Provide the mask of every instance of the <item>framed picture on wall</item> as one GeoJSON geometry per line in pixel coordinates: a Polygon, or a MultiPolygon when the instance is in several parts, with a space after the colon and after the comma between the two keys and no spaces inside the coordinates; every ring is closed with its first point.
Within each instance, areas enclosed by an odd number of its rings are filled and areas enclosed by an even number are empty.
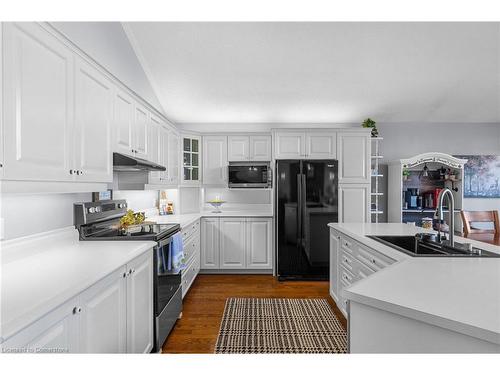
{"type": "Polygon", "coordinates": [[[500,155],[457,155],[456,157],[468,160],[464,167],[464,198],[500,198],[500,155]]]}

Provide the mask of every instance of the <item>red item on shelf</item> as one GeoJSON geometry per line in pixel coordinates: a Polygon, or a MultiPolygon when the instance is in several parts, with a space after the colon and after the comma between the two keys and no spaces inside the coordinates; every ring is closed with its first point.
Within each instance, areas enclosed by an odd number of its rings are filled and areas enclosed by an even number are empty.
{"type": "Polygon", "coordinates": [[[436,208],[438,204],[438,199],[440,192],[444,189],[438,188],[437,187],[434,191],[434,198],[433,203],[434,207],[432,208],[436,208]]]}

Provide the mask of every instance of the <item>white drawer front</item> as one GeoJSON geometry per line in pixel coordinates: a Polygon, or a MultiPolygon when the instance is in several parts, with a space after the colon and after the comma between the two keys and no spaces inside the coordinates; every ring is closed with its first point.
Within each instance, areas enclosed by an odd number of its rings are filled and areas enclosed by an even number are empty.
{"type": "Polygon", "coordinates": [[[200,239],[199,234],[193,236],[186,241],[183,245],[184,249],[184,253],[186,261],[186,263],[188,263],[195,257],[199,259],[200,255],[200,239]]]}
{"type": "Polygon", "coordinates": [[[182,228],[181,230],[183,239],[184,243],[185,242],[191,237],[197,234],[199,234],[200,230],[200,221],[198,220],[191,224],[182,228]]]}
{"type": "Polygon", "coordinates": [[[199,258],[194,258],[188,265],[182,274],[181,279],[182,295],[183,299],[184,297],[188,291],[197,275],[199,273],[200,267],[200,262],[199,258]]]}
{"type": "Polygon", "coordinates": [[[363,264],[370,268],[374,271],[378,271],[386,267],[394,262],[394,261],[380,253],[373,250],[362,247],[359,247],[358,250],[357,259],[363,264]]]}

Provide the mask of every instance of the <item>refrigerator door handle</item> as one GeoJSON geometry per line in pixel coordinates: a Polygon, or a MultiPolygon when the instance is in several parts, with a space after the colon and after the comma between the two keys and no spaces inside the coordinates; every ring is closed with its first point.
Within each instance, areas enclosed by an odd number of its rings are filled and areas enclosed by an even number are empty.
{"type": "Polygon", "coordinates": [[[302,240],[302,176],[301,174],[297,174],[297,187],[298,191],[297,198],[297,213],[296,211],[297,217],[297,247],[301,246],[302,240]]]}
{"type": "Polygon", "coordinates": [[[302,222],[301,229],[301,245],[305,247],[305,223],[305,219],[307,203],[307,199],[306,180],[306,175],[302,173],[301,178],[301,195],[302,193],[301,202],[301,224],[302,222]]]}

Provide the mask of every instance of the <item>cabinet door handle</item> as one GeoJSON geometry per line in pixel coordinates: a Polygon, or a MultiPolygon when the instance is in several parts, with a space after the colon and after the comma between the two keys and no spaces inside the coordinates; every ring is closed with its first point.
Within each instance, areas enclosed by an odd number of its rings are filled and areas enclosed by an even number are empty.
{"type": "Polygon", "coordinates": [[[81,171],[80,170],[76,170],[76,174],[79,175],[81,174],[81,171]]]}
{"type": "Polygon", "coordinates": [[[71,175],[75,172],[73,169],[70,169],[69,172],[70,176],[71,175]]]}
{"type": "Polygon", "coordinates": [[[82,310],[82,308],[80,307],[74,307],[72,312],[73,312],[74,315],[79,314],[82,310]]]}
{"type": "Polygon", "coordinates": [[[125,271],[122,276],[124,279],[127,275],[127,274],[125,271]]]}

